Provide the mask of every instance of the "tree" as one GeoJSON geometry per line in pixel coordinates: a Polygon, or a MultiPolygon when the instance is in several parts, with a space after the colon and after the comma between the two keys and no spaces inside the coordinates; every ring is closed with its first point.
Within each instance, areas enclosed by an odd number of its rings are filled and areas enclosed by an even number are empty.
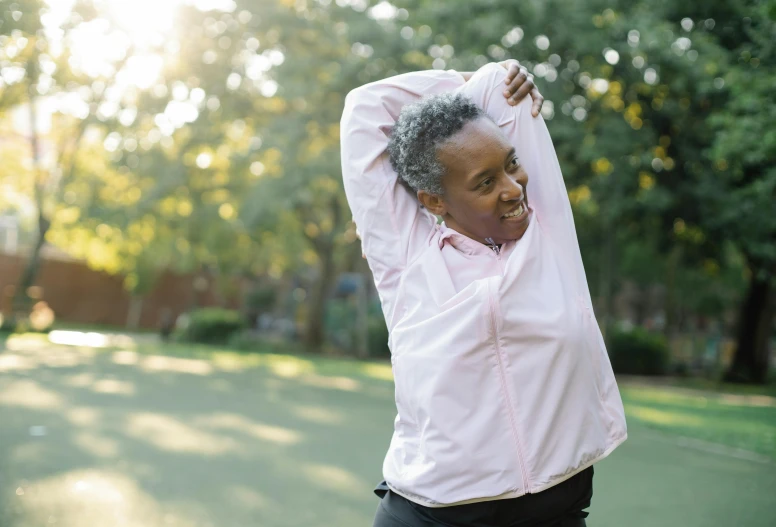
{"type": "Polygon", "coordinates": [[[745,256],[751,281],[738,326],[738,354],[733,369],[742,378],[762,382],[767,372],[767,341],[772,322],[773,182],[768,168],[775,157],[767,123],[772,122],[772,103],[765,90],[772,85],[773,7],[767,2],[712,2],[688,4],[661,1],[568,3],[448,2],[441,4],[421,0],[403,3],[411,12],[416,35],[425,23],[429,54],[436,56],[441,67],[503,59],[511,55],[523,61],[536,76],[548,100],[556,104],[546,109],[578,221],[590,229],[579,232],[590,280],[597,283],[605,320],[609,314],[621,250],[632,240],[649,239],[666,258],[667,311],[670,332],[680,295],[672,293],[678,269],[695,269],[714,281],[717,270],[729,260],[725,255],[729,248],[745,256]],[[593,243],[602,249],[592,254],[584,249],[593,243]]]}
{"type": "Polygon", "coordinates": [[[740,309],[737,331],[737,349],[733,363],[725,376],[728,381],[766,383],[769,366],[769,341],[773,334],[776,305],[776,215],[773,210],[776,197],[776,134],[772,123],[776,122],[776,102],[772,96],[776,77],[776,6],[771,2],[746,2],[740,15],[738,31],[744,36],[732,45],[733,64],[725,78],[730,94],[727,104],[711,119],[717,134],[709,152],[709,159],[715,168],[705,175],[705,184],[699,191],[706,204],[706,216],[711,235],[734,238],[747,262],[748,287],[740,309]]]}
{"type": "MultiPolygon", "coordinates": [[[[41,251],[52,224],[54,212],[63,201],[64,189],[77,175],[78,159],[86,132],[91,123],[98,121],[100,105],[104,102],[110,84],[107,79],[95,79],[70,67],[68,51],[55,52],[47,31],[53,29],[42,23],[48,9],[40,2],[28,1],[9,5],[2,13],[10,16],[10,20],[23,23],[16,27],[10,23],[10,38],[4,36],[5,56],[11,58],[11,67],[6,70],[17,71],[12,81],[0,86],[0,107],[23,106],[28,114],[27,131],[30,153],[31,198],[36,210],[36,239],[15,290],[12,305],[13,315],[28,312],[29,304],[27,290],[35,281],[41,262],[41,251]],[[59,126],[46,138],[41,130],[41,119],[38,112],[41,101],[50,100],[59,94],[76,92],[79,87],[88,91],[88,100],[82,102],[86,115],[57,117],[59,126]]],[[[62,40],[68,43],[68,35],[96,14],[85,4],[81,4],[61,26],[63,33],[62,40]]],[[[122,69],[125,59],[119,58],[114,65],[115,70],[122,69]]],[[[16,181],[22,189],[26,182],[16,181]]]]}

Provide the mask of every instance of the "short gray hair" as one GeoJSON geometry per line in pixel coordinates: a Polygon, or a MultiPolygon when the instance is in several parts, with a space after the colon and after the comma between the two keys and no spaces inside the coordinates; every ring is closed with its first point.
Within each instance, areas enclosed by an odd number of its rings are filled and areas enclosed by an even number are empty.
{"type": "Polygon", "coordinates": [[[437,147],[462,129],[465,124],[487,114],[465,95],[448,93],[424,98],[417,102],[404,107],[393,129],[388,148],[391,163],[401,180],[415,191],[423,190],[432,194],[443,195],[442,179],[444,172],[444,167],[439,161],[436,154],[437,147]]]}

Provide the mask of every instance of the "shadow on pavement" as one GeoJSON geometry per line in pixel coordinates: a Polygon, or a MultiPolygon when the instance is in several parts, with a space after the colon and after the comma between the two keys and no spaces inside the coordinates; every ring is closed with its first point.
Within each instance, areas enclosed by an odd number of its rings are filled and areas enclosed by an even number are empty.
{"type": "Polygon", "coordinates": [[[369,525],[376,502],[370,490],[380,477],[381,461],[390,436],[394,414],[392,384],[297,371],[292,364],[280,368],[223,369],[206,360],[139,355],[132,351],[97,352],[92,348],[33,344],[8,348],[0,357],[0,524],[10,527],[29,525],[81,526],[102,524],[107,518],[118,525],[158,526],[299,525],[369,525]]]}

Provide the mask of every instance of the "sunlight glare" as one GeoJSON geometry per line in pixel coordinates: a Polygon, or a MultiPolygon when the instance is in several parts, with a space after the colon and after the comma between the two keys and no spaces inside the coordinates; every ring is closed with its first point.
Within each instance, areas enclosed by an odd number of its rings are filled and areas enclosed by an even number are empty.
{"type": "Polygon", "coordinates": [[[58,330],[54,330],[49,333],[49,342],[56,344],[95,347],[106,347],[108,343],[107,337],[102,334],[94,332],[87,332],[58,330]]]}
{"type": "Polygon", "coordinates": [[[159,78],[164,64],[163,58],[159,55],[146,53],[129,58],[125,67],[117,76],[118,83],[124,85],[134,85],[143,90],[151,88],[159,78]]]}

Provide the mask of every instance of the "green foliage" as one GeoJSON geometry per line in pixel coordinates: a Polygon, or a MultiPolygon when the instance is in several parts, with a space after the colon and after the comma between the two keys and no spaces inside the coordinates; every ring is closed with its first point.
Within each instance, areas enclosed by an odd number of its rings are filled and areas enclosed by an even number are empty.
{"type": "Polygon", "coordinates": [[[390,357],[390,350],[388,346],[389,333],[382,313],[377,313],[370,316],[368,320],[368,345],[369,355],[372,357],[386,358],[390,357]]]}
{"type": "Polygon", "coordinates": [[[16,332],[18,325],[16,319],[8,317],[4,317],[0,312],[0,335],[8,335],[16,332]]]}
{"type": "Polygon", "coordinates": [[[274,287],[268,286],[257,286],[246,296],[245,303],[245,308],[254,313],[264,313],[271,310],[275,306],[277,299],[277,291],[274,287]]]}
{"type": "MultiPolygon", "coordinates": [[[[396,0],[394,17],[376,18],[368,9],[379,2],[327,2],[267,0],[235,0],[234,10],[201,10],[187,2],[180,5],[171,31],[138,47],[132,38],[114,38],[106,67],[90,72],[78,68],[77,46],[55,44],[55,31],[41,31],[45,2],[38,0],[0,0],[0,116],[32,98],[62,97],[82,102],[83,111],[57,112],[51,132],[39,134],[56,166],[34,166],[28,137],[14,134],[9,122],[0,122],[1,192],[0,207],[22,211],[34,203],[52,223],[45,239],[96,268],[125,277],[125,287],[139,296],[152,289],[163,269],[208,273],[219,282],[238,275],[297,280],[310,293],[305,312],[322,320],[328,282],[360,256],[339,174],[339,120],[346,93],[358,85],[410,70],[437,68],[471,71],[489,61],[517,58],[533,73],[546,101],[545,113],[566,179],[591,289],[598,303],[613,307],[612,297],[626,281],[645,291],[665,288],[664,312],[723,317],[741,301],[748,280],[773,280],[776,267],[776,215],[772,212],[776,189],[776,119],[774,2],[749,0],[678,3],[665,0],[614,1],[396,0]],[[148,55],[162,59],[160,74],[147,85],[127,84],[148,55]],[[176,119],[174,109],[186,106],[189,118],[176,119]]],[[[109,3],[83,0],[61,26],[65,39],[95,18],[103,19],[105,35],[126,30],[109,3]]],[[[347,335],[354,321],[335,312],[333,337],[347,335]]],[[[383,348],[380,324],[370,316],[370,348],[383,348]]],[[[22,224],[36,232],[37,219],[29,215],[22,224]]],[[[689,317],[667,317],[669,326],[689,317]]],[[[27,232],[19,240],[34,240],[35,232],[27,232]]]]}
{"type": "Polygon", "coordinates": [[[180,332],[179,337],[182,341],[207,344],[226,344],[236,334],[246,327],[246,322],[238,311],[219,308],[202,308],[191,312],[186,327],[180,332]]]}
{"type": "Polygon", "coordinates": [[[640,327],[629,329],[617,328],[611,333],[607,347],[614,373],[637,375],[663,375],[668,372],[669,362],[669,351],[664,337],[650,332],[640,327]]]}

